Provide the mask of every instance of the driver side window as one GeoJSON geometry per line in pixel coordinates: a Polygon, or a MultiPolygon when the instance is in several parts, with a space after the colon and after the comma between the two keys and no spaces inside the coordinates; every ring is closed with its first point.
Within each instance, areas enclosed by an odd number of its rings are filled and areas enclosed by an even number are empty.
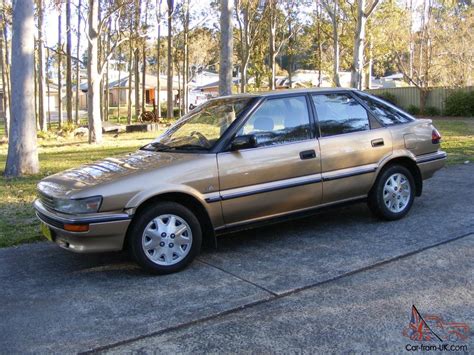
{"type": "Polygon", "coordinates": [[[274,145],[305,140],[311,138],[311,129],[306,98],[303,96],[291,97],[272,99],[266,100],[245,123],[237,135],[238,136],[251,134],[255,136],[257,141],[257,147],[274,145]]]}

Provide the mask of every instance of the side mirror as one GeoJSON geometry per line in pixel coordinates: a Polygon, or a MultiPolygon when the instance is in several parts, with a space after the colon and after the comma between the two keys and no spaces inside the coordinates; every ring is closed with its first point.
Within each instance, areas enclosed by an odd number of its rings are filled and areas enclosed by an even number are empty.
{"type": "Polygon", "coordinates": [[[255,136],[256,135],[245,135],[234,137],[234,138],[231,144],[231,151],[236,151],[244,149],[255,148],[257,145],[257,140],[255,136]]]}

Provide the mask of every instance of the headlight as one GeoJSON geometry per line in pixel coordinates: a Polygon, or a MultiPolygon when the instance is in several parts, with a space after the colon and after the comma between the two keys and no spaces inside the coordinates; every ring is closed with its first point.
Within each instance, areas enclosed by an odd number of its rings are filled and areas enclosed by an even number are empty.
{"type": "Polygon", "coordinates": [[[69,214],[93,213],[98,211],[100,207],[102,200],[102,196],[95,196],[81,199],[54,199],[54,206],[57,211],[69,214]]]}

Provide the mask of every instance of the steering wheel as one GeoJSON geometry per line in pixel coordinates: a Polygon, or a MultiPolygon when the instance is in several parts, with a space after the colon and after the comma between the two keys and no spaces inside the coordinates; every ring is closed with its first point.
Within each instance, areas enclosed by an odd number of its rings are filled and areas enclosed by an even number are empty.
{"type": "Polygon", "coordinates": [[[199,141],[202,145],[206,147],[210,147],[211,145],[208,139],[201,133],[197,131],[192,131],[190,135],[191,137],[196,136],[197,136],[199,141]]]}

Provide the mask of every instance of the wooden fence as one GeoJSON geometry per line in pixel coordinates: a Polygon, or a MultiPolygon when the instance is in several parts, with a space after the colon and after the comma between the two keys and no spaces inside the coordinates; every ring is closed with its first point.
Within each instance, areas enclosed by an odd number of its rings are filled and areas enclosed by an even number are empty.
{"type": "MultiPolygon", "coordinates": [[[[406,110],[409,106],[413,106],[420,107],[420,90],[415,87],[401,87],[399,88],[393,88],[371,89],[366,91],[374,95],[379,95],[383,93],[389,93],[395,96],[397,101],[396,104],[406,110]]],[[[426,107],[434,107],[443,112],[445,104],[445,100],[452,92],[459,91],[470,91],[474,90],[473,85],[468,87],[460,88],[444,88],[442,87],[429,89],[426,103],[426,107]]]]}

